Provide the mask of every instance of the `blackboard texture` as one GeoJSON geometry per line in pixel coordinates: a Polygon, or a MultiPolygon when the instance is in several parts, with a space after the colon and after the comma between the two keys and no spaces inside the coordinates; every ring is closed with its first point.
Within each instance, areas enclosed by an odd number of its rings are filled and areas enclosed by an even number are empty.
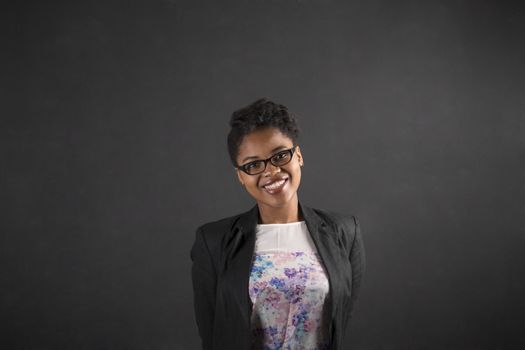
{"type": "Polygon", "coordinates": [[[301,0],[185,1],[17,1],[3,6],[2,97],[0,152],[0,343],[2,349],[199,349],[199,340],[193,314],[189,251],[199,224],[246,211],[254,204],[237,180],[227,155],[226,138],[231,112],[263,96],[284,104],[297,115],[303,132],[300,143],[305,162],[299,196],[308,205],[355,215],[360,219],[367,251],[368,270],[347,343],[347,349],[523,349],[525,316],[525,6],[519,1],[355,1],[301,0]]]}

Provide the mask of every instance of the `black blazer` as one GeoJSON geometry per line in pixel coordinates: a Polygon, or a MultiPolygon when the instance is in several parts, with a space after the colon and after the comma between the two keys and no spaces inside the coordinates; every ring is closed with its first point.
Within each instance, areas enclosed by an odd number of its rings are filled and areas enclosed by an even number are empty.
{"type": "MultiPolygon", "coordinates": [[[[190,253],[192,261],[192,276],[195,316],[203,350],[248,350],[250,346],[250,319],[252,303],[249,297],[249,277],[255,245],[255,230],[259,215],[258,204],[244,213],[201,225],[196,232],[196,238],[190,253]]],[[[358,293],[365,267],[365,258],[362,238],[356,216],[347,217],[334,212],[307,207],[299,202],[299,207],[328,276],[329,284],[331,321],[330,328],[332,350],[342,350],[343,342],[358,293]]]]}

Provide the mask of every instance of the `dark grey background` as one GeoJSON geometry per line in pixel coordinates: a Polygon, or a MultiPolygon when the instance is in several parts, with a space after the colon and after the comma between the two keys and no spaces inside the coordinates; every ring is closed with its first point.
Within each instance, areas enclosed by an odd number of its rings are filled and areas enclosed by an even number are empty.
{"type": "Polygon", "coordinates": [[[297,112],[304,133],[301,144],[305,162],[299,198],[308,205],[359,216],[367,249],[368,271],[348,344],[349,349],[516,349],[524,347],[525,139],[525,12],[519,2],[483,1],[276,1],[172,1],[130,2],[20,2],[2,11],[3,23],[8,26],[4,50],[1,129],[1,174],[0,299],[3,349],[198,349],[199,342],[193,316],[189,252],[197,225],[248,210],[254,202],[236,180],[225,150],[230,112],[265,95],[297,112]]]}

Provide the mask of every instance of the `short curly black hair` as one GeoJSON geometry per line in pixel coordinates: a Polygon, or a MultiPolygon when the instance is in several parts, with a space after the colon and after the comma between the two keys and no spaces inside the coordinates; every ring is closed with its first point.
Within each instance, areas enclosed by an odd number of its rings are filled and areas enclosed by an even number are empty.
{"type": "Polygon", "coordinates": [[[299,138],[300,130],[298,125],[296,116],[288,111],[286,106],[273,102],[266,98],[261,98],[247,106],[233,112],[229,124],[231,128],[227,138],[228,150],[231,161],[235,168],[238,165],[236,161],[239,147],[246,135],[258,129],[269,127],[273,127],[278,129],[282,133],[290,138],[295,146],[299,138]]]}

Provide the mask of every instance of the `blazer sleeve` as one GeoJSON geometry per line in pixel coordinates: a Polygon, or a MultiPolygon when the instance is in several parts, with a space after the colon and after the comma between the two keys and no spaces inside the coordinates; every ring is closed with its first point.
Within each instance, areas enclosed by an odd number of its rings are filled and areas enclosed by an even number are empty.
{"type": "MultiPolygon", "coordinates": [[[[364,245],[359,222],[356,216],[353,216],[354,226],[355,227],[354,236],[351,249],[350,250],[350,255],[349,257],[352,268],[352,290],[351,299],[352,305],[354,305],[359,295],[360,288],[365,271],[366,267],[366,263],[364,245]]],[[[352,307],[352,311],[355,309],[352,307]]]]}
{"type": "Polygon", "coordinates": [[[195,317],[202,345],[202,350],[207,350],[212,349],[213,329],[215,311],[216,279],[216,271],[206,242],[202,233],[202,227],[199,227],[196,232],[195,240],[190,253],[192,264],[191,273],[192,277],[194,304],[195,317]]]}

